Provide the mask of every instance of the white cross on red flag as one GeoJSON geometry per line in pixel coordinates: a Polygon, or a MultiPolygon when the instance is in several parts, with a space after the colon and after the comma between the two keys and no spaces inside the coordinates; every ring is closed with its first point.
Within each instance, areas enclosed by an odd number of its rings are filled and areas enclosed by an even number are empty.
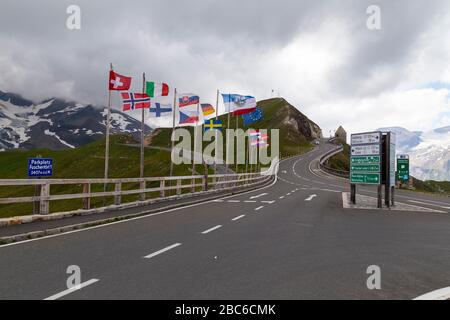
{"type": "Polygon", "coordinates": [[[109,81],[109,90],[114,90],[125,91],[130,89],[131,83],[132,78],[121,75],[111,70],[110,72],[109,81]]]}

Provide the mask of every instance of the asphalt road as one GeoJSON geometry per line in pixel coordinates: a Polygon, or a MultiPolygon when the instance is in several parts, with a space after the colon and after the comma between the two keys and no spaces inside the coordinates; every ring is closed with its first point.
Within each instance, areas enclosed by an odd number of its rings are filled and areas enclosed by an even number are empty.
{"type": "MultiPolygon", "coordinates": [[[[407,192],[397,192],[398,201],[439,210],[446,213],[426,213],[399,211],[342,209],[342,192],[350,188],[345,180],[326,175],[317,169],[317,158],[334,146],[323,144],[304,156],[284,160],[280,165],[279,177],[273,185],[247,193],[157,214],[66,234],[0,247],[0,299],[288,299],[411,299],[430,291],[450,286],[450,199],[407,192]],[[67,268],[71,265],[80,266],[82,286],[66,292],[67,268]],[[372,265],[380,266],[381,273],[381,289],[369,290],[366,284],[368,276],[366,269],[372,265]]],[[[374,188],[360,188],[361,194],[374,195],[374,188]]]]}

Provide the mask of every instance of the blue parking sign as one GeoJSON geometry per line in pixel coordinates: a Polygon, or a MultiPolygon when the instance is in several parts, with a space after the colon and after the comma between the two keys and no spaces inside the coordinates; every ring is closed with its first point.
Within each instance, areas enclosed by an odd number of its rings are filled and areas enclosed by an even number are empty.
{"type": "Polygon", "coordinates": [[[49,158],[29,158],[28,161],[28,176],[31,177],[49,177],[53,175],[53,159],[49,158]]]}

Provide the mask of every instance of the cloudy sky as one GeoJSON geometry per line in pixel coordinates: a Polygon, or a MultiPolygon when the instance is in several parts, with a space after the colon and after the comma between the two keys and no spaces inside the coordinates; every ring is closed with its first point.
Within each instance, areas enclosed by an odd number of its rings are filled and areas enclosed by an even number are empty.
{"type": "MultiPolygon", "coordinates": [[[[107,100],[107,72],[111,61],[117,72],[134,77],[133,90],[141,90],[140,78],[145,71],[149,80],[162,80],[184,92],[196,92],[206,102],[215,103],[216,90],[255,95],[259,100],[271,97],[273,89],[321,126],[325,135],[340,124],[352,132],[387,126],[402,126],[412,130],[427,130],[450,124],[450,2],[446,0],[386,0],[307,1],[291,0],[184,0],[102,1],[0,0],[0,90],[16,92],[35,100],[55,96],[103,106],[107,100]],[[66,8],[73,3],[81,8],[81,30],[68,30],[66,8]],[[378,5],[381,10],[381,30],[368,30],[366,23],[369,16],[366,12],[368,5],[378,5]]],[[[117,108],[119,103],[117,96],[113,100],[117,108]]]]}

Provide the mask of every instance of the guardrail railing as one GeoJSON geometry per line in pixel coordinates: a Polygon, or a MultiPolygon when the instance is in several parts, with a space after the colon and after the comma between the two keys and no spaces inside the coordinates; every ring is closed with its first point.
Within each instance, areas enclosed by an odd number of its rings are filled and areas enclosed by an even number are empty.
{"type": "Polygon", "coordinates": [[[345,178],[349,178],[349,172],[347,171],[335,169],[330,167],[325,164],[328,159],[344,150],[343,146],[338,147],[338,148],[331,150],[322,156],[319,161],[319,165],[322,170],[331,174],[339,176],[345,178]]]}
{"type": "MultiPolygon", "coordinates": [[[[0,179],[0,187],[9,186],[37,186],[39,195],[22,197],[18,197],[0,198],[0,205],[23,203],[35,203],[38,208],[37,213],[45,215],[50,213],[50,205],[51,201],[81,199],[81,209],[86,210],[91,209],[91,199],[98,197],[114,197],[114,205],[122,205],[122,196],[136,194],[140,194],[140,200],[131,202],[144,202],[146,193],[159,193],[159,197],[150,199],[156,201],[175,196],[181,196],[184,191],[188,190],[187,193],[194,194],[203,193],[211,191],[235,189],[259,184],[271,179],[275,169],[273,161],[270,169],[264,172],[254,173],[221,174],[165,177],[131,178],[91,179],[0,179]],[[82,193],[60,194],[51,194],[51,187],[59,185],[73,185],[82,186],[82,193]],[[114,191],[109,191],[93,192],[90,187],[95,184],[99,184],[114,185],[114,191]],[[133,183],[137,185],[137,188],[123,190],[123,184],[133,183]],[[146,187],[151,183],[159,185],[156,187],[146,187]],[[170,194],[172,190],[175,191],[175,195],[170,194]]],[[[274,161],[278,163],[278,159],[274,161]]]]}

